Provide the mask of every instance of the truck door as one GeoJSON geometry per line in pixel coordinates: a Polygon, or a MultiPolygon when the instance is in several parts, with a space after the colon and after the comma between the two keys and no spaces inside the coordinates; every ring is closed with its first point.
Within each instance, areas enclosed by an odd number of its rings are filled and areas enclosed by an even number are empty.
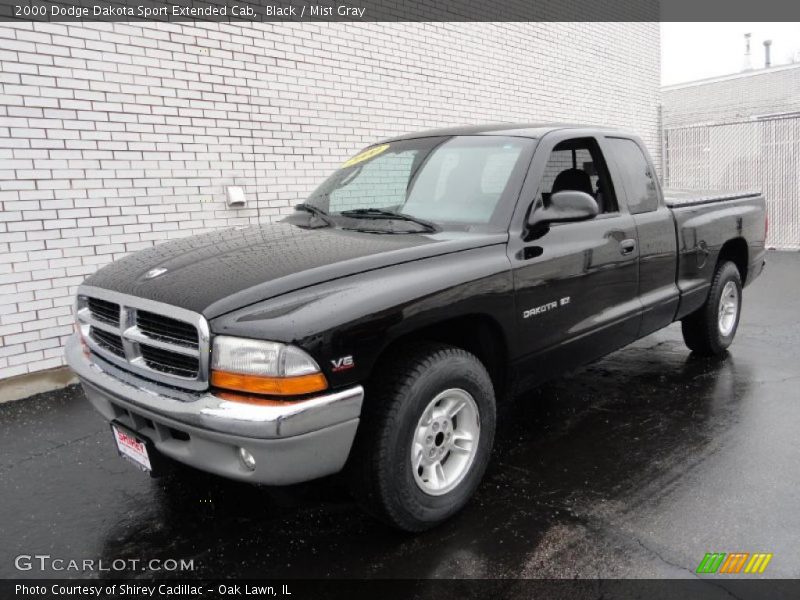
{"type": "Polygon", "coordinates": [[[605,143],[610,161],[613,165],[612,170],[617,196],[625,195],[625,203],[635,222],[639,243],[639,295],[643,310],[642,323],[637,337],[642,337],[670,324],[675,316],[679,300],[679,292],[676,282],[677,243],[674,218],[670,209],[665,206],[652,165],[643,146],[635,139],[607,136],[605,143]]]}
{"type": "Polygon", "coordinates": [[[509,253],[514,278],[518,329],[518,348],[517,375],[522,386],[532,385],[545,378],[597,358],[633,341],[639,331],[641,306],[638,299],[638,244],[634,219],[620,203],[598,138],[593,135],[572,137],[556,131],[544,137],[538,145],[510,232],[509,253]],[[590,220],[552,224],[533,238],[525,229],[529,213],[548,206],[551,194],[563,190],[577,190],[590,194],[598,202],[599,214],[590,220]]]}

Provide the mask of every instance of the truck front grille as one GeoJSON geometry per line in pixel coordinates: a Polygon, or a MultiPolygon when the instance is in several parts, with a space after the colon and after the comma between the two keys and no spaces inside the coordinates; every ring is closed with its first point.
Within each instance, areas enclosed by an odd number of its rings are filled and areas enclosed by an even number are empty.
{"type": "Polygon", "coordinates": [[[148,367],[159,372],[175,375],[188,378],[196,378],[199,370],[199,361],[197,357],[191,357],[161,350],[156,348],[144,345],[140,345],[140,349],[143,360],[148,367]]]}
{"type": "Polygon", "coordinates": [[[88,298],[88,308],[94,318],[103,322],[115,325],[119,325],[120,312],[120,308],[119,304],[105,301],[95,298],[88,298]]]}
{"type": "Polygon", "coordinates": [[[78,297],[77,318],[84,338],[94,354],[120,367],[147,378],[175,386],[198,390],[208,388],[209,339],[208,326],[202,315],[174,306],[87,286],[81,286],[78,297]]]}
{"type": "Polygon", "coordinates": [[[109,333],[103,330],[90,326],[90,338],[94,340],[100,347],[118,356],[123,357],[125,356],[122,340],[121,336],[109,333]]]}
{"type": "Polygon", "coordinates": [[[192,325],[178,320],[142,310],[137,310],[136,323],[142,333],[155,339],[195,348],[198,346],[198,333],[196,327],[192,325]]]}

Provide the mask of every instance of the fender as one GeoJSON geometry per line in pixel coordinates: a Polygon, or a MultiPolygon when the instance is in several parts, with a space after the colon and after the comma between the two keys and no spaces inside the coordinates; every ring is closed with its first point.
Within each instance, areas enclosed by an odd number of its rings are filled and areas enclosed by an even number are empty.
{"type": "Polygon", "coordinates": [[[294,344],[311,353],[334,388],[365,381],[370,375],[376,360],[386,348],[401,337],[443,321],[471,315],[491,316],[510,343],[513,339],[514,307],[513,281],[504,243],[393,266],[342,278],[299,290],[228,313],[211,321],[211,332],[294,344]]]}

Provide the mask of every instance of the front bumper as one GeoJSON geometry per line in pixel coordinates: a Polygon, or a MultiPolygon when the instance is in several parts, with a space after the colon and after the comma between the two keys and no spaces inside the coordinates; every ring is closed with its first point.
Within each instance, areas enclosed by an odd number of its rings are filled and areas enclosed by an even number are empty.
{"type": "Polygon", "coordinates": [[[209,392],[182,391],[142,380],[93,355],[86,357],[75,333],[66,344],[66,361],[80,379],[88,399],[106,419],[119,421],[150,439],[159,452],[182,463],[229,478],[263,484],[284,485],[310,480],[341,471],[347,459],[357,430],[364,392],[359,386],[297,402],[276,403],[268,406],[228,401],[209,392]],[[238,459],[238,448],[247,449],[256,459],[256,470],[248,470],[238,459]]]}

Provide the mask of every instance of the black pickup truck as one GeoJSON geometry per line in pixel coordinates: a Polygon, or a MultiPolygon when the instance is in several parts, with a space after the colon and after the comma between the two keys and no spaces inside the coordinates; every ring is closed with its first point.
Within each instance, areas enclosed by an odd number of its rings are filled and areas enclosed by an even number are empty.
{"type": "Polygon", "coordinates": [[[497,402],[680,320],[687,345],[694,353],[719,354],[732,343],[739,320],[743,288],[759,275],[765,263],[766,205],[759,193],[662,192],[642,140],[625,132],[586,126],[505,125],[438,130],[388,140],[369,147],[346,162],[280,223],[223,230],[170,242],[133,254],[99,270],[78,289],[75,333],[67,347],[68,362],[81,379],[88,399],[110,422],[119,453],[149,471],[166,457],[226,477],[262,484],[286,485],[344,471],[356,498],[369,511],[396,527],[414,531],[432,527],[461,509],[479,485],[492,451],[497,402]]]}

